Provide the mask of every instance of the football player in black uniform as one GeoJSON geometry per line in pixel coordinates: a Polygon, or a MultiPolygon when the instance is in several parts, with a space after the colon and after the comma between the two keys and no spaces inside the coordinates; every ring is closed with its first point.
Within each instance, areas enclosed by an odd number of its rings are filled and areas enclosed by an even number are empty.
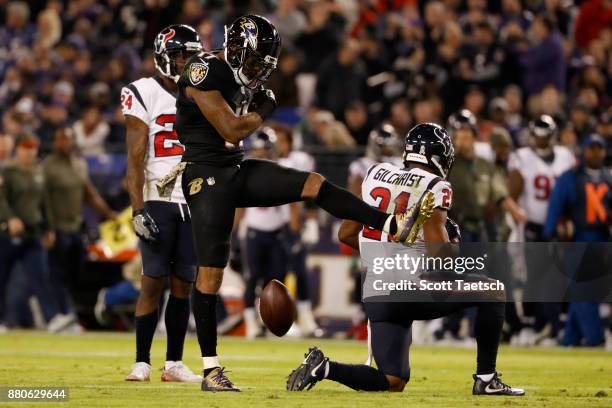
{"type": "Polygon", "coordinates": [[[347,191],[332,184],[319,174],[297,171],[263,160],[243,160],[241,141],[250,135],[270,116],[276,105],[274,94],[263,86],[276,66],[281,46],[281,39],[275,27],[265,18],[255,15],[247,15],[239,18],[226,28],[224,49],[216,53],[202,53],[189,60],[178,82],[179,91],[177,101],[177,129],[180,140],[187,148],[182,157],[184,169],[182,180],[183,189],[191,214],[197,259],[199,268],[193,295],[193,308],[204,366],[203,391],[239,391],[225,375],[216,355],[217,332],[215,314],[217,298],[229,252],[229,241],[235,209],[241,207],[270,207],[298,201],[310,200],[338,218],[354,220],[394,235],[398,241],[406,240],[414,219],[406,214],[391,216],[372,208],[347,191]]]}
{"type": "MultiPolygon", "coordinates": [[[[411,342],[411,326],[413,321],[435,319],[469,307],[477,308],[475,331],[478,348],[477,353],[477,372],[474,376],[473,395],[500,395],[519,396],[524,394],[524,390],[510,387],[501,381],[496,370],[496,360],[504,318],[504,303],[500,301],[485,301],[485,297],[481,302],[428,302],[407,304],[400,302],[365,302],[364,306],[370,325],[370,342],[377,369],[367,365],[350,365],[331,361],[316,347],[309,350],[303,363],[290,374],[287,383],[287,390],[298,391],[312,388],[316,383],[325,379],[336,381],[356,390],[371,391],[402,391],[410,378],[409,353],[411,342]]],[[[444,129],[434,124],[419,124],[407,133],[404,164],[407,169],[419,168],[439,176],[438,181],[447,174],[454,160],[454,150],[446,148],[451,144],[450,138],[444,129]],[[414,152],[421,152],[421,158],[413,158],[414,152]]],[[[455,223],[448,221],[447,210],[437,206],[422,226],[424,239],[427,243],[442,243],[455,242],[460,239],[460,233],[455,223]]],[[[341,241],[359,251],[358,236],[364,226],[352,221],[345,221],[337,234],[341,241]]]]}

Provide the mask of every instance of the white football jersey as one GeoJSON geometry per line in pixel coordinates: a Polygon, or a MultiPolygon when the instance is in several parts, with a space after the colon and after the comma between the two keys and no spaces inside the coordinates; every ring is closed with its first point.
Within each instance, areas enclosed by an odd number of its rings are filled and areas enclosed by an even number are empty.
{"type": "MultiPolygon", "coordinates": [[[[144,201],[167,201],[160,198],[155,185],[156,181],[168,174],[173,167],[180,162],[185,147],[179,142],[175,127],[176,109],[175,105],[176,101],[175,97],[162,86],[159,78],[151,77],[138,79],[122,89],[121,96],[122,114],[133,116],[143,121],[149,127],[149,134],[148,147],[145,159],[145,172],[144,201]]],[[[181,177],[179,175],[170,198],[171,202],[185,203],[181,185],[181,177]]]]}
{"type": "Polygon", "coordinates": [[[568,148],[561,146],[553,146],[554,159],[551,163],[547,163],[539,157],[531,147],[526,147],[520,148],[510,155],[508,166],[509,170],[518,170],[523,179],[523,192],[519,200],[519,204],[526,212],[528,216],[528,220],[533,223],[544,224],[546,219],[549,197],[558,177],[564,172],[574,166],[576,161],[574,154],[568,148]]]}
{"type": "MultiPolygon", "coordinates": [[[[434,207],[450,210],[452,203],[452,189],[449,182],[430,172],[419,168],[403,169],[388,163],[382,163],[374,166],[369,169],[362,183],[362,199],[369,205],[389,214],[399,213],[417,204],[427,189],[431,190],[434,195],[434,207]]],[[[388,235],[383,232],[364,226],[359,236],[360,243],[379,241],[388,241],[388,235]]],[[[423,233],[421,229],[418,236],[417,242],[423,242],[423,233]]]]}

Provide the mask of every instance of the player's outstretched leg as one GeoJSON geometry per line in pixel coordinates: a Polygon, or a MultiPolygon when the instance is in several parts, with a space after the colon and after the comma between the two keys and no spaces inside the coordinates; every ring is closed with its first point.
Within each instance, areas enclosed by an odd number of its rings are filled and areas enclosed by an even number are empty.
{"type": "Polygon", "coordinates": [[[478,347],[477,354],[477,373],[473,375],[474,381],[472,393],[475,395],[494,395],[521,396],[526,393],[523,389],[510,387],[502,382],[499,378],[501,374],[496,372],[496,365],[497,353],[501,337],[501,333],[504,320],[505,304],[501,302],[483,302],[475,304],[478,308],[475,326],[475,334],[478,347]]]}
{"type": "Polygon", "coordinates": [[[310,390],[317,382],[327,379],[338,382],[355,390],[370,391],[402,391],[407,382],[398,378],[387,376],[379,370],[367,365],[351,365],[334,362],[325,357],[322,351],[316,347],[312,347],[305,355],[305,359],[299,367],[292,371],[287,380],[287,390],[292,391],[297,391],[310,390]]]}
{"type": "MultiPolygon", "coordinates": [[[[303,186],[301,197],[304,200],[312,200],[320,207],[332,215],[338,218],[352,220],[385,232],[396,237],[395,241],[404,242],[412,235],[411,231],[415,230],[418,231],[414,225],[415,220],[412,214],[408,216],[404,213],[392,215],[376,210],[354,195],[347,190],[339,187],[328,181],[321,175],[317,173],[310,173],[307,178],[303,186]]],[[[415,218],[419,213],[414,214],[415,218]]]]}
{"type": "Polygon", "coordinates": [[[218,297],[217,293],[221,285],[223,274],[223,269],[212,267],[200,267],[199,270],[192,296],[192,305],[196,326],[197,335],[204,366],[203,377],[201,388],[202,391],[241,391],[226,377],[224,368],[220,366],[216,348],[217,344],[217,331],[216,308],[218,297]]]}

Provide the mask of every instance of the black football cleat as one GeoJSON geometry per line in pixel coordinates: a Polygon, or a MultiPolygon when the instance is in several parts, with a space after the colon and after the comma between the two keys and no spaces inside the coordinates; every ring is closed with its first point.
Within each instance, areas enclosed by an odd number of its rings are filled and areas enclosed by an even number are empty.
{"type": "Polygon", "coordinates": [[[492,379],[488,382],[484,381],[474,374],[473,376],[474,382],[472,393],[474,395],[485,395],[508,396],[521,396],[525,395],[525,391],[520,388],[514,388],[502,382],[499,378],[502,374],[495,373],[492,379]]]}
{"type": "Polygon", "coordinates": [[[322,380],[324,376],[317,376],[316,371],[322,364],[328,360],[324,355],[322,351],[316,347],[314,347],[309,349],[308,353],[305,354],[305,358],[303,362],[299,367],[292,371],[287,380],[287,390],[292,391],[297,391],[310,390],[317,382],[322,380]]]}

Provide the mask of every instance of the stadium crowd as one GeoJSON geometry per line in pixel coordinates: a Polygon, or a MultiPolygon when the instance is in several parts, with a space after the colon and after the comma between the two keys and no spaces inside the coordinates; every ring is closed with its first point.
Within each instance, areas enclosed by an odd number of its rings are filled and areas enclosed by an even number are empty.
{"type": "MultiPolygon", "coordinates": [[[[169,24],[184,23],[196,28],[207,51],[222,47],[224,26],[246,11],[266,16],[277,26],[284,43],[277,70],[268,82],[279,104],[272,121],[293,132],[293,146],[319,157],[332,152],[354,158],[365,153],[371,131],[385,121],[402,137],[417,122],[448,124],[452,133],[468,128],[468,135],[455,138],[457,155],[470,162],[478,158],[481,171],[507,187],[509,154],[530,143],[529,122],[547,114],[554,120],[556,144],[567,147],[580,162],[586,149],[598,144],[605,149],[605,166],[612,165],[612,0],[518,0],[453,0],[431,1],[397,0],[348,0],[208,1],[52,0],[37,2],[0,0],[0,168],[5,167],[1,184],[16,176],[5,169],[14,162],[35,169],[36,153],[45,165],[32,176],[30,187],[43,203],[56,177],[71,177],[52,165],[63,154],[73,155],[80,164],[72,177],[84,186],[77,200],[86,200],[103,218],[112,219],[127,205],[117,188],[108,190],[104,181],[90,182],[86,165],[125,155],[125,127],[118,96],[122,87],[139,77],[156,75],[151,49],[156,33],[169,24]]],[[[65,197],[56,191],[56,218],[69,218],[63,223],[45,216],[40,206],[23,207],[31,219],[20,219],[18,209],[7,207],[0,194],[0,259],[22,260],[20,268],[25,271],[51,264],[51,269],[79,268],[65,261],[83,254],[81,207],[67,209],[61,206],[65,197]],[[19,240],[28,238],[38,241],[28,247],[19,240]]],[[[510,213],[513,223],[524,223],[529,219],[516,202],[501,206],[493,190],[473,214],[475,194],[454,194],[455,217],[468,240],[512,240],[505,213],[510,213]]],[[[26,288],[38,296],[46,322],[73,312],[66,303],[65,270],[55,272],[57,280],[46,288],[40,271],[29,274],[26,288]]],[[[596,315],[597,332],[586,341],[599,346],[603,341],[598,305],[581,306],[569,310],[568,319],[596,315]]],[[[0,266],[0,326],[10,297],[5,289],[9,263],[0,266]]],[[[442,323],[436,337],[458,336],[458,319],[442,323]]],[[[456,170],[450,177],[454,187],[465,183],[465,191],[471,191],[474,180],[456,170]]],[[[523,345],[544,339],[533,333],[522,337],[523,345]]],[[[565,345],[579,345],[581,336],[563,339],[565,345]]],[[[555,225],[539,238],[548,239],[557,234],[555,225]]],[[[607,233],[587,240],[610,240],[607,233]]],[[[66,319],[55,324],[66,327],[66,319]]]]}

